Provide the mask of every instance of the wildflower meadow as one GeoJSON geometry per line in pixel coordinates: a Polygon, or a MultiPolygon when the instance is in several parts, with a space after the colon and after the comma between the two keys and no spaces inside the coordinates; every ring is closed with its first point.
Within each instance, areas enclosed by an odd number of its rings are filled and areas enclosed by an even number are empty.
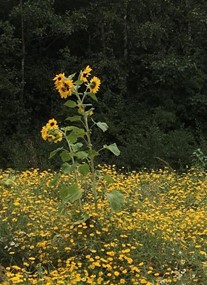
{"type": "MultiPolygon", "coordinates": [[[[55,173],[48,170],[41,172],[36,169],[15,173],[10,170],[1,173],[1,184],[0,188],[1,208],[0,213],[1,219],[0,228],[1,284],[103,284],[193,284],[206,284],[207,276],[207,237],[206,196],[207,186],[206,173],[194,170],[182,175],[167,171],[150,172],[133,172],[124,174],[116,170],[114,166],[104,166],[99,170],[103,174],[108,174],[113,179],[113,183],[108,183],[104,180],[100,182],[97,190],[99,194],[98,213],[94,212],[91,194],[84,203],[84,209],[91,212],[90,218],[82,223],[76,223],[81,215],[79,208],[75,208],[69,203],[63,208],[62,202],[59,196],[59,187],[65,182],[69,183],[74,179],[73,175],[55,173]],[[118,189],[123,193],[125,200],[122,210],[114,213],[110,209],[108,200],[101,196],[102,191],[107,187],[108,191],[118,189]]],[[[91,181],[89,177],[81,182],[84,189],[89,189],[91,181]]]]}
{"type": "Polygon", "coordinates": [[[98,77],[91,75],[92,67],[88,66],[79,73],[66,76],[63,72],[54,77],[55,86],[69,114],[62,126],[53,117],[42,127],[41,135],[45,143],[54,143],[54,151],[50,152],[50,157],[61,156],[62,164],[59,171],[32,169],[21,171],[11,169],[1,170],[0,176],[0,284],[6,285],[15,284],[27,285],[32,284],[45,285],[62,284],[81,285],[86,284],[99,285],[138,285],[142,284],[149,285],[180,285],[207,284],[207,183],[206,172],[201,168],[192,168],[182,174],[168,168],[156,170],[128,171],[124,168],[117,169],[116,165],[96,164],[96,157],[101,155],[103,151],[109,151],[117,157],[121,153],[116,143],[106,144],[95,150],[93,143],[93,128],[97,128],[102,132],[106,132],[109,126],[104,122],[97,122],[93,117],[95,110],[93,103],[98,101],[96,94],[99,90],[101,81],[98,77]]]}

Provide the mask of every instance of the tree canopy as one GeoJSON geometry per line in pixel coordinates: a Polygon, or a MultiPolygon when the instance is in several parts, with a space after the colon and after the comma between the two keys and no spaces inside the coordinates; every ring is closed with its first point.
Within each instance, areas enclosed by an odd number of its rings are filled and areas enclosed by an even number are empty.
{"type": "Polygon", "coordinates": [[[115,0],[111,1],[101,0],[89,1],[83,0],[69,1],[55,0],[0,0],[0,107],[1,133],[0,148],[1,152],[0,167],[14,167],[18,168],[33,167],[51,167],[47,164],[48,150],[53,147],[41,141],[40,134],[41,127],[48,119],[55,116],[62,122],[64,111],[60,106],[60,101],[54,88],[52,79],[57,73],[65,72],[70,74],[90,65],[100,77],[102,82],[101,89],[98,95],[100,103],[97,107],[97,116],[107,122],[111,129],[106,138],[97,133],[95,144],[102,140],[116,141],[121,151],[121,156],[115,159],[109,156],[102,162],[115,163],[119,166],[131,168],[154,167],[159,166],[162,159],[179,170],[191,164],[193,150],[200,148],[207,153],[207,128],[205,123],[207,118],[207,3],[203,0],[199,1],[187,0],[115,0]]]}

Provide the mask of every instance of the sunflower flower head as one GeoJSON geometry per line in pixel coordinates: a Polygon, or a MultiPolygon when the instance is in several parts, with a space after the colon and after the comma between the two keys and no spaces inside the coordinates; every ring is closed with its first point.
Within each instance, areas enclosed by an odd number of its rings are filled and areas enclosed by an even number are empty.
{"type": "Polygon", "coordinates": [[[45,140],[46,142],[48,135],[48,131],[46,127],[47,126],[43,126],[41,131],[41,135],[44,141],[45,140]]]}
{"type": "Polygon", "coordinates": [[[92,68],[88,65],[84,70],[80,72],[80,80],[84,82],[88,82],[88,81],[87,77],[91,75],[92,68]]]}
{"type": "Polygon", "coordinates": [[[47,124],[46,127],[48,129],[54,129],[58,128],[57,121],[53,118],[54,119],[50,119],[47,124]]]}
{"type": "Polygon", "coordinates": [[[53,80],[55,81],[55,86],[57,90],[58,88],[58,90],[62,87],[65,77],[65,73],[61,73],[57,75],[56,75],[53,80]]]}
{"type": "Polygon", "coordinates": [[[55,143],[57,143],[61,141],[63,137],[63,135],[61,131],[60,130],[56,130],[54,135],[55,137],[53,141],[55,143]]]}
{"type": "Polygon", "coordinates": [[[70,96],[71,96],[74,89],[74,87],[73,80],[67,79],[69,80],[64,80],[63,84],[59,90],[59,91],[61,98],[67,99],[66,98],[70,96]]]}
{"type": "Polygon", "coordinates": [[[88,87],[91,93],[96,94],[99,90],[99,89],[101,82],[99,78],[95,76],[90,80],[90,84],[89,82],[88,87]]]}
{"type": "Polygon", "coordinates": [[[56,143],[61,141],[63,136],[62,133],[59,128],[56,120],[54,119],[50,119],[46,125],[47,126],[43,126],[41,131],[41,135],[43,139],[43,140],[56,143]]]}
{"type": "Polygon", "coordinates": [[[48,142],[53,142],[55,138],[55,136],[51,134],[48,134],[47,138],[48,142]]]}
{"type": "Polygon", "coordinates": [[[53,130],[49,130],[47,137],[47,140],[50,142],[56,143],[61,141],[63,137],[62,133],[59,129],[55,129],[53,130]]]}

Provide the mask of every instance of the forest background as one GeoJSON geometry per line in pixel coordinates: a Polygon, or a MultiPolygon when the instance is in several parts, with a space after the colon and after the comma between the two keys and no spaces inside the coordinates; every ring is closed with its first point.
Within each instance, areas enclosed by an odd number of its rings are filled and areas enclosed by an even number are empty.
{"type": "Polygon", "coordinates": [[[205,155],[207,151],[207,1],[181,0],[75,0],[0,0],[0,135],[0,168],[10,167],[20,169],[35,167],[42,169],[58,167],[60,163],[57,159],[48,160],[49,153],[55,146],[42,141],[40,130],[50,118],[55,117],[60,125],[64,125],[65,111],[52,80],[56,74],[64,72],[68,75],[79,71],[89,65],[102,82],[98,97],[99,103],[95,105],[97,120],[104,121],[109,125],[109,131],[104,135],[100,132],[95,133],[95,144],[116,142],[122,154],[116,158],[107,153],[100,163],[114,163],[127,169],[152,168],[160,167],[162,160],[170,164],[173,168],[182,170],[191,165],[194,151],[200,148],[205,155]]]}

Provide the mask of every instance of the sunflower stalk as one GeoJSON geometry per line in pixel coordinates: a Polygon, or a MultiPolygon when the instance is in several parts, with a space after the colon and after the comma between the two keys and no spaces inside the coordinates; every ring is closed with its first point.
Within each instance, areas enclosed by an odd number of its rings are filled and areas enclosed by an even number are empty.
{"type": "MultiPolygon", "coordinates": [[[[88,111],[86,111],[86,107],[88,106],[92,106],[92,104],[84,104],[84,100],[87,94],[86,91],[81,99],[78,93],[77,95],[79,108],[81,108],[83,112],[83,119],[84,119],[83,123],[86,133],[86,138],[87,138],[86,142],[88,147],[89,153],[92,153],[93,149],[93,146],[91,140],[91,130],[88,123],[88,111]]],[[[92,155],[88,160],[90,167],[92,179],[92,190],[94,197],[95,212],[97,213],[98,211],[97,195],[96,184],[96,178],[94,161],[94,157],[92,155]]],[[[92,122],[94,122],[92,118],[92,122]]]]}
{"type": "MultiPolygon", "coordinates": [[[[71,109],[77,112],[77,115],[70,116],[66,118],[67,122],[70,121],[69,125],[60,129],[55,119],[51,119],[41,130],[42,138],[46,141],[57,143],[61,142],[63,138],[67,143],[67,149],[60,147],[50,153],[50,158],[57,154],[59,154],[63,162],[62,167],[62,171],[65,173],[73,173],[75,182],[68,186],[64,184],[60,191],[60,197],[65,205],[68,201],[73,204],[77,200],[79,203],[79,207],[84,216],[82,201],[83,192],[84,185],[82,186],[84,180],[81,176],[89,175],[91,179],[91,192],[93,196],[95,211],[98,214],[98,199],[97,184],[99,183],[96,176],[95,157],[101,153],[99,152],[106,149],[118,156],[120,152],[116,144],[105,145],[98,150],[94,149],[92,141],[92,128],[96,126],[104,132],[108,129],[108,125],[103,122],[96,122],[92,117],[94,113],[93,104],[90,103],[91,99],[97,101],[96,93],[99,91],[100,83],[101,83],[99,78],[94,76],[90,79],[92,69],[88,65],[84,70],[79,73],[77,80],[73,81],[76,74],[72,74],[67,77],[66,78],[65,73],[57,74],[54,79],[56,88],[58,91],[62,99],[71,98],[65,102],[65,107],[70,108],[69,114],[71,114],[71,109]]],[[[105,196],[108,200],[111,207],[112,211],[116,211],[122,203],[121,194],[116,191],[113,193],[107,193],[104,191],[105,196]]],[[[110,179],[103,176],[107,184],[110,179]]]]}
{"type": "MultiPolygon", "coordinates": [[[[70,142],[67,138],[66,134],[64,134],[65,139],[67,143],[68,147],[70,151],[72,163],[73,165],[75,164],[74,153],[71,146],[70,142]]],[[[76,167],[74,174],[76,183],[78,186],[78,171],[76,167]]],[[[80,197],[78,200],[80,210],[83,211],[82,202],[80,197]]]]}
{"type": "MultiPolygon", "coordinates": [[[[96,182],[96,178],[94,162],[94,158],[92,155],[90,158],[90,165],[92,177],[92,189],[94,197],[95,210],[96,214],[98,212],[97,197],[96,182]]],[[[86,134],[88,145],[89,153],[92,153],[93,149],[93,147],[91,141],[91,132],[88,123],[88,117],[86,111],[84,114],[85,127],[86,129],[86,134]]]]}

